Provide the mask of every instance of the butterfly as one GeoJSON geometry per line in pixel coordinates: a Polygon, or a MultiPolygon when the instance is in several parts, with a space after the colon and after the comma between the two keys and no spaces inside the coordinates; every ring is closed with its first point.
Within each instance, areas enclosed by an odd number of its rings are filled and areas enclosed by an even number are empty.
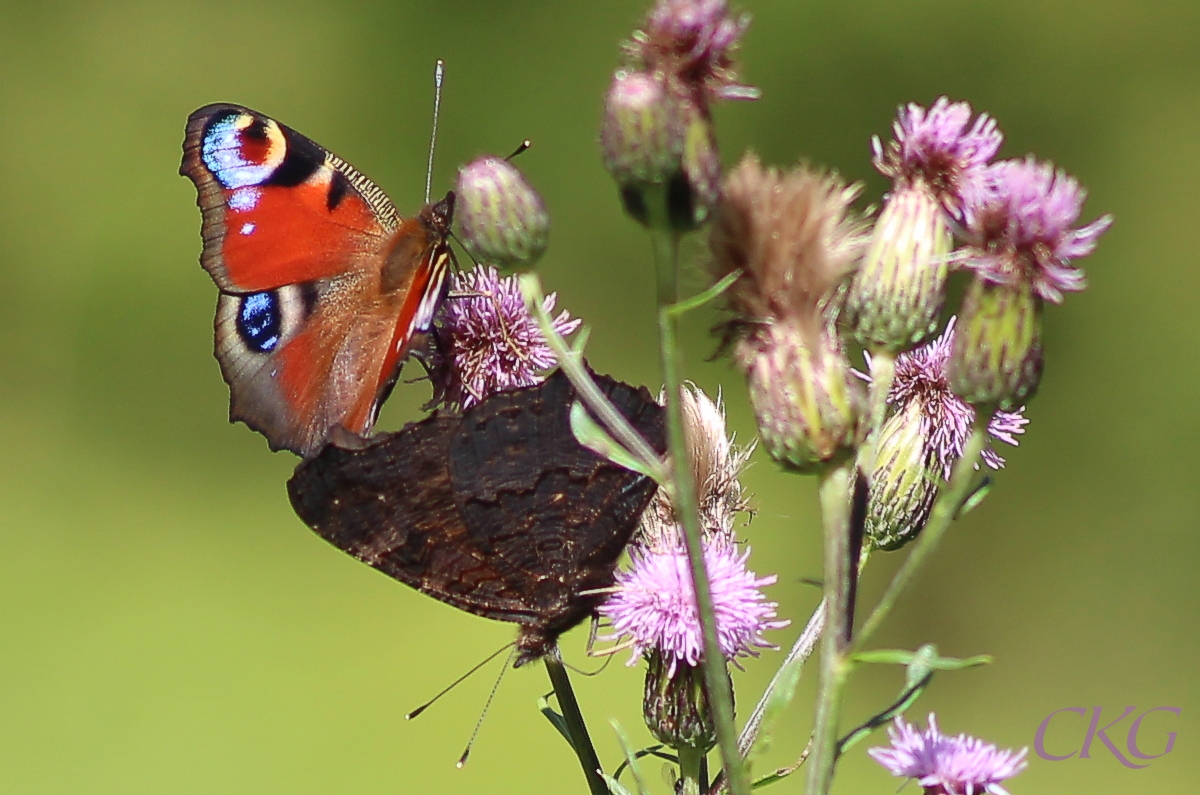
{"type": "MultiPolygon", "coordinates": [[[[552,649],[559,635],[589,617],[613,584],[615,566],[658,485],[653,480],[612,463],[579,444],[572,432],[569,416],[576,392],[560,369],[539,386],[494,394],[459,415],[438,412],[393,434],[380,434],[353,451],[331,444],[314,458],[299,464],[288,485],[292,505],[301,520],[329,542],[389,576],[457,608],[492,619],[520,624],[515,666],[540,658],[552,649]]],[[[665,449],[664,411],[647,392],[604,376],[594,376],[603,393],[660,453],[665,449]]]]}
{"type": "Polygon", "coordinates": [[[180,173],[194,182],[202,215],[202,265],[220,289],[215,320],[215,354],[231,392],[230,418],[264,434],[273,450],[288,449],[306,458],[314,456],[339,428],[360,436],[369,430],[418,334],[428,330],[447,288],[447,271],[454,258],[448,243],[455,204],[453,191],[436,203],[427,203],[414,218],[403,219],[383,191],[347,162],[292,129],[260,113],[238,105],[216,104],[197,109],[188,119],[180,173]]]}

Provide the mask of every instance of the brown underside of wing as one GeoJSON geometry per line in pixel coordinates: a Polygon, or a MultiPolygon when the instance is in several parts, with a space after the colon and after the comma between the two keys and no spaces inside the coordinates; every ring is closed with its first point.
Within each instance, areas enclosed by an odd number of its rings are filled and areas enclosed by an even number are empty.
{"type": "Polygon", "coordinates": [[[518,622],[534,618],[523,609],[519,593],[510,592],[505,581],[470,543],[455,501],[448,471],[446,448],[460,418],[434,416],[394,434],[382,434],[361,450],[348,450],[330,444],[315,458],[300,464],[287,487],[297,516],[327,541],[384,573],[456,607],[491,619],[518,622]]]}
{"type": "MultiPolygon", "coordinates": [[[[492,396],[461,416],[436,415],[354,451],[329,446],[316,458],[300,465],[288,486],[293,505],[302,520],[328,541],[393,577],[454,606],[485,617],[521,623],[523,649],[547,649],[557,635],[585,619],[604,596],[580,592],[611,586],[616,564],[656,486],[653,481],[607,461],[579,445],[570,430],[569,413],[575,394],[564,374],[555,373],[541,386],[492,396]]],[[[644,388],[636,389],[603,376],[595,376],[605,393],[658,450],[666,449],[663,412],[644,388]]]]}

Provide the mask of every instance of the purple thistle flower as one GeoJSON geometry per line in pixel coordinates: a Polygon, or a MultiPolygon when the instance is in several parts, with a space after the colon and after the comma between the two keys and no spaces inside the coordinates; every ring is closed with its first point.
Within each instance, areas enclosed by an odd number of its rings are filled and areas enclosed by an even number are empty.
{"type": "Polygon", "coordinates": [[[984,188],[973,197],[967,209],[970,245],[961,256],[964,265],[992,283],[1005,284],[1028,280],[1038,298],[1060,304],[1065,292],[1081,291],[1086,286],[1084,273],[1071,261],[1091,253],[1102,235],[1112,223],[1112,217],[1106,214],[1085,227],[1073,228],[1079,217],[1087,193],[1077,181],[1048,162],[1040,163],[1031,156],[1024,159],[999,162],[988,167],[984,188]]]}
{"type": "MultiPolygon", "coordinates": [[[[617,571],[616,591],[598,611],[612,622],[613,633],[603,639],[610,641],[627,635],[632,641],[633,654],[631,665],[642,655],[654,649],[670,662],[668,676],[673,676],[679,662],[695,667],[703,657],[703,639],[692,583],[692,574],[687,554],[681,543],[667,543],[657,548],[640,546],[631,548],[632,567],[627,571],[617,571]]],[[[775,620],[777,603],[767,601],[760,589],[777,581],[774,575],[760,578],[746,568],[749,549],[739,553],[738,546],[722,536],[709,536],[704,539],[704,557],[712,594],[719,644],[726,659],[733,661],[742,656],[757,656],[759,648],[777,649],[762,636],[766,630],[782,628],[790,622],[775,620]]]]}
{"type": "MultiPolygon", "coordinates": [[[[960,458],[975,419],[976,408],[951,391],[947,372],[953,348],[956,318],[951,317],[942,335],[927,344],[898,356],[895,363],[894,379],[886,401],[898,412],[914,401],[920,406],[922,436],[941,469],[945,478],[949,479],[954,463],[960,458]]],[[[996,411],[989,422],[988,431],[993,438],[1013,446],[1018,446],[1017,435],[1023,434],[1029,420],[1023,416],[1023,407],[1014,412],[996,411]]],[[[1001,469],[1006,461],[990,445],[982,451],[982,459],[992,469],[1001,469]]],[[[859,375],[867,381],[869,376],[859,375]]]]}
{"type": "Polygon", "coordinates": [[[739,83],[731,53],[749,25],[749,16],[745,14],[731,15],[726,0],[658,0],[641,30],[637,31],[625,49],[638,68],[647,72],[660,71],[667,76],[671,85],[694,96],[703,108],[708,99],[752,99],[758,96],[757,89],[739,83]]]}
{"type": "Polygon", "coordinates": [[[916,779],[928,795],[1009,795],[1000,783],[1022,772],[1027,766],[1025,759],[1027,748],[1017,752],[1002,749],[965,734],[952,737],[942,735],[937,727],[935,715],[931,713],[928,720],[928,730],[922,732],[899,716],[888,730],[892,746],[872,748],[867,753],[895,776],[916,779]]]}
{"type": "Polygon", "coordinates": [[[968,102],[952,103],[943,95],[928,110],[913,102],[901,108],[893,125],[894,138],[885,149],[878,137],[872,139],[873,161],[877,170],[904,186],[922,180],[938,197],[947,213],[957,219],[963,218],[963,207],[975,198],[984,187],[986,165],[999,149],[1003,139],[994,119],[981,113],[969,128],[972,110],[968,102]]]}
{"type": "MultiPolygon", "coordinates": [[[[543,381],[542,372],[555,366],[556,359],[532,316],[528,313],[515,276],[501,278],[496,267],[481,265],[471,271],[455,274],[451,298],[443,302],[439,318],[438,345],[431,359],[430,373],[435,389],[435,401],[466,408],[495,393],[536,385],[543,381]]],[[[553,320],[556,331],[564,336],[575,331],[582,322],[564,310],[553,320]]],[[[555,307],[556,293],[545,296],[543,307],[549,314],[555,307]]]]}

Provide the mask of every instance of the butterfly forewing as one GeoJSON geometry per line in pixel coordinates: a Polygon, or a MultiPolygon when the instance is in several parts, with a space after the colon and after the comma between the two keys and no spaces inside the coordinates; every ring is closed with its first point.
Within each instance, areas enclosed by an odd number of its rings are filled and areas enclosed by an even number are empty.
{"type": "Polygon", "coordinates": [[[403,220],[387,196],[359,171],[296,131],[264,115],[238,105],[220,104],[198,109],[188,120],[181,171],[195,183],[203,218],[201,262],[221,290],[216,319],[216,355],[231,390],[231,417],[263,433],[274,449],[289,449],[308,457],[317,452],[337,425],[359,435],[368,432],[387,384],[393,380],[424,313],[431,316],[442,289],[452,206],[427,205],[415,219],[403,220]]]}

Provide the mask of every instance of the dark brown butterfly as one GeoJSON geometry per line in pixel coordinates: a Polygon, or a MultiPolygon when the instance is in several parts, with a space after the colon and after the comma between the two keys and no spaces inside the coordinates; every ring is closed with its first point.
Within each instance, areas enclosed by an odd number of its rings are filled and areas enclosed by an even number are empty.
{"type": "MultiPolygon", "coordinates": [[[[355,451],[331,445],[312,460],[300,464],[289,484],[290,501],[300,518],[327,541],[390,576],[455,607],[485,617],[519,624],[517,667],[550,652],[558,636],[590,616],[605,594],[594,592],[613,585],[615,565],[656,488],[654,481],[603,459],[575,441],[568,417],[576,392],[560,370],[540,386],[493,395],[460,415],[437,413],[394,434],[380,434],[355,451]]],[[[601,375],[595,378],[604,393],[659,452],[665,449],[664,412],[644,388],[635,388],[601,375]]]]}

